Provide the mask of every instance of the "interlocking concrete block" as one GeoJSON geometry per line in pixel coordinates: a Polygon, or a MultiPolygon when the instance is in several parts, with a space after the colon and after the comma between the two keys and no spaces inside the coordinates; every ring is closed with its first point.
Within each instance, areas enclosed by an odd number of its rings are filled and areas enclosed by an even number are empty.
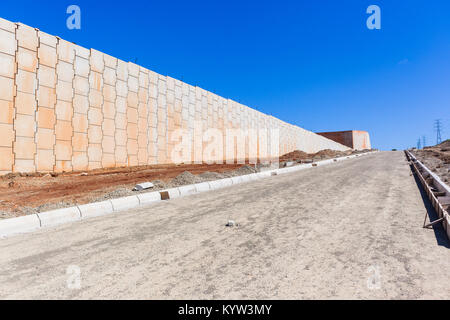
{"type": "Polygon", "coordinates": [[[103,74],[95,71],[91,71],[89,75],[89,82],[90,88],[98,91],[102,91],[104,83],[103,80],[103,74]]]}
{"type": "Polygon", "coordinates": [[[87,78],[89,77],[90,68],[89,61],[88,59],[83,58],[79,56],[76,56],[74,62],[73,67],[74,65],[75,74],[82,77],[87,78]]]}
{"type": "Polygon", "coordinates": [[[38,128],[37,132],[36,133],[36,138],[37,148],[40,149],[47,149],[53,152],[53,148],[55,143],[55,137],[54,130],[50,129],[42,128],[38,128]]]}
{"type": "Polygon", "coordinates": [[[117,79],[125,81],[129,80],[128,79],[128,64],[125,62],[121,60],[118,60],[117,63],[117,70],[116,68],[117,74],[117,79]]]}
{"type": "Polygon", "coordinates": [[[72,160],[73,170],[81,171],[82,170],[87,170],[88,168],[89,163],[88,159],[87,154],[86,152],[74,152],[72,156],[72,160]]]}
{"type": "Polygon", "coordinates": [[[70,83],[63,81],[58,81],[56,87],[56,95],[58,100],[61,100],[71,102],[74,96],[74,91],[72,85],[72,83],[70,83]]]}
{"type": "Polygon", "coordinates": [[[105,84],[103,87],[103,95],[104,101],[108,101],[112,103],[114,103],[116,100],[116,90],[115,86],[107,85],[105,84]]]}
{"type": "Polygon", "coordinates": [[[14,139],[14,128],[12,124],[0,124],[0,146],[3,147],[12,147],[12,143],[14,139]]]}
{"type": "Polygon", "coordinates": [[[57,53],[56,48],[47,45],[41,44],[38,50],[39,63],[40,65],[44,65],[52,68],[56,68],[57,60],[57,53]]]}
{"type": "Polygon", "coordinates": [[[15,102],[11,101],[0,100],[0,123],[11,124],[13,123],[14,111],[14,103],[15,102]]]}
{"type": "MultiPolygon", "coordinates": [[[[54,108],[56,103],[56,88],[52,88],[41,86],[39,86],[38,89],[36,98],[39,106],[41,107],[54,108]]],[[[16,99],[17,101],[17,96],[16,99]]]]}
{"type": "Polygon", "coordinates": [[[13,235],[18,234],[29,232],[37,230],[41,227],[40,220],[36,214],[29,215],[15,218],[5,219],[0,221],[0,237],[5,237],[13,235]]]}
{"type": "Polygon", "coordinates": [[[116,70],[112,68],[106,67],[104,71],[103,70],[103,75],[104,83],[110,85],[115,86],[117,81],[116,70]]]}
{"type": "Polygon", "coordinates": [[[56,116],[58,120],[70,121],[71,122],[72,121],[73,113],[73,108],[71,103],[64,101],[59,100],[56,104],[55,111],[56,116]]]}
{"type": "Polygon", "coordinates": [[[90,162],[101,162],[102,158],[102,155],[103,151],[101,145],[97,144],[90,144],[88,147],[88,158],[90,162]]]}
{"type": "Polygon", "coordinates": [[[40,172],[49,172],[53,171],[53,167],[55,163],[55,159],[54,155],[53,150],[48,150],[38,149],[36,155],[36,170],[40,172]]]}
{"type": "Polygon", "coordinates": [[[161,196],[160,192],[150,192],[148,193],[144,193],[137,195],[138,198],[140,202],[140,205],[146,205],[160,201],[161,201],[161,196]]]}
{"type": "Polygon", "coordinates": [[[56,160],[54,168],[55,173],[56,172],[71,172],[73,169],[71,161],[65,160],[56,160]]]}
{"type": "Polygon", "coordinates": [[[36,75],[34,72],[30,72],[20,69],[19,69],[16,76],[16,80],[17,90],[22,92],[35,94],[35,91],[37,87],[37,82],[36,75]]]}
{"type": "Polygon", "coordinates": [[[137,196],[130,196],[126,197],[113,199],[111,201],[113,208],[114,212],[125,210],[138,207],[140,204],[139,200],[137,196]]]}
{"type": "Polygon", "coordinates": [[[0,76],[0,99],[3,100],[9,101],[13,101],[15,90],[14,84],[14,80],[10,78],[7,78],[0,76]]]}
{"type": "Polygon", "coordinates": [[[90,54],[90,60],[91,70],[97,72],[102,73],[104,69],[105,65],[103,57],[103,53],[93,49],[91,49],[90,54]]]}
{"type": "Polygon", "coordinates": [[[92,125],[96,125],[101,126],[103,121],[103,115],[101,109],[91,107],[90,109],[89,107],[88,114],[89,124],[92,125]]]}
{"type": "Polygon", "coordinates": [[[70,121],[57,120],[55,127],[55,133],[56,137],[58,140],[71,141],[73,133],[73,129],[72,124],[70,121]]]}
{"type": "Polygon", "coordinates": [[[85,133],[74,132],[72,139],[72,144],[73,152],[80,152],[87,151],[88,143],[88,135],[85,133]]]}
{"type": "Polygon", "coordinates": [[[72,124],[74,132],[87,133],[88,127],[88,119],[86,114],[76,113],[74,113],[72,121],[72,124]]]}
{"type": "Polygon", "coordinates": [[[103,136],[102,131],[100,126],[93,125],[89,125],[88,131],[89,143],[100,144],[101,144],[102,136],[103,136]]]}
{"type": "Polygon", "coordinates": [[[15,57],[11,55],[0,53],[0,76],[3,76],[9,78],[14,78],[16,70],[15,57]]]}
{"type": "Polygon", "coordinates": [[[69,63],[73,63],[75,57],[75,53],[74,44],[71,43],[62,39],[59,39],[57,47],[57,51],[59,60],[61,61],[61,60],[69,63]]]}
{"type": "Polygon", "coordinates": [[[18,159],[16,156],[13,166],[13,172],[21,172],[25,173],[30,172],[34,172],[36,171],[35,166],[35,161],[31,159],[18,159]]]}
{"type": "Polygon", "coordinates": [[[15,102],[16,112],[17,114],[28,115],[33,115],[33,117],[35,113],[37,108],[37,104],[35,95],[28,93],[18,92],[16,98],[15,102]]]}
{"type": "Polygon", "coordinates": [[[37,76],[39,81],[39,85],[41,85],[54,88],[56,85],[56,74],[55,69],[48,67],[44,65],[40,65],[39,67],[37,76]]]}
{"type": "Polygon", "coordinates": [[[20,47],[19,47],[16,55],[17,63],[18,68],[25,71],[32,72],[32,73],[36,72],[38,64],[38,58],[36,52],[20,47]]]}
{"type": "Polygon", "coordinates": [[[84,219],[91,218],[104,215],[109,214],[114,212],[113,206],[110,200],[106,200],[108,201],[96,202],[77,206],[81,214],[81,219],[84,219]]]}
{"type": "Polygon", "coordinates": [[[16,36],[18,43],[19,46],[28,49],[35,51],[36,51],[39,44],[39,40],[38,38],[37,31],[33,28],[29,26],[19,23],[16,32],[16,36]]]}
{"type": "Polygon", "coordinates": [[[0,52],[9,54],[10,55],[14,56],[16,52],[17,48],[17,42],[15,36],[15,34],[4,30],[0,30],[0,52]]]}
{"type": "Polygon", "coordinates": [[[38,35],[40,43],[40,46],[45,45],[55,48],[56,48],[58,41],[58,40],[55,36],[51,35],[48,34],[41,31],[38,31],[38,35]]]}
{"type": "Polygon", "coordinates": [[[16,27],[17,27],[16,24],[7,20],[0,18],[0,29],[13,33],[15,33],[16,27]]]}
{"type": "Polygon", "coordinates": [[[80,211],[77,207],[69,207],[71,208],[66,208],[45,212],[37,214],[41,223],[41,227],[50,227],[58,225],[65,223],[77,221],[81,220],[81,216],[80,211]]]}
{"type": "Polygon", "coordinates": [[[74,67],[72,63],[64,62],[66,61],[59,60],[56,67],[56,71],[58,76],[58,81],[72,82],[75,74],[74,67]]]}
{"type": "Polygon", "coordinates": [[[74,93],[77,94],[81,95],[88,96],[90,92],[89,90],[90,88],[88,79],[80,76],[75,75],[77,76],[74,77],[73,84],[74,93]]]}
{"type": "Polygon", "coordinates": [[[72,155],[72,150],[71,141],[68,141],[56,140],[55,147],[55,154],[56,160],[63,161],[71,161],[72,155]]]}
{"type": "Polygon", "coordinates": [[[114,153],[115,151],[115,137],[113,136],[103,136],[102,144],[102,148],[103,152],[108,153],[114,153]]]}
{"type": "Polygon", "coordinates": [[[34,137],[34,135],[36,127],[34,116],[30,115],[16,114],[16,117],[14,123],[14,129],[16,133],[16,136],[25,137],[34,137]]]}
{"type": "Polygon", "coordinates": [[[43,107],[39,107],[37,111],[37,123],[38,127],[42,128],[46,128],[50,129],[54,128],[55,123],[56,121],[56,117],[53,109],[43,107]]]}

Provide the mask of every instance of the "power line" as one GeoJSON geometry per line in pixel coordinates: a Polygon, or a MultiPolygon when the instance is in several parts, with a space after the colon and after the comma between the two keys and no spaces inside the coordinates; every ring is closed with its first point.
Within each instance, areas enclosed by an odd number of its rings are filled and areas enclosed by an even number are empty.
{"type": "Polygon", "coordinates": [[[417,142],[417,148],[418,150],[421,149],[421,139],[419,138],[417,142]]]}
{"type": "Polygon", "coordinates": [[[426,138],[424,134],[422,137],[422,147],[425,148],[426,146],[426,138]]]}

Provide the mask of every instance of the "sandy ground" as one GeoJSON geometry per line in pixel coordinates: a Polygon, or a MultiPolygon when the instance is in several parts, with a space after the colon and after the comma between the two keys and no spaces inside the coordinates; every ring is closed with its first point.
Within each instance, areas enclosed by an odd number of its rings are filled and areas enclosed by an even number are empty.
{"type": "Polygon", "coordinates": [[[423,149],[419,150],[413,150],[414,155],[426,166],[432,171],[438,175],[444,183],[450,185],[450,140],[447,140],[436,146],[427,147],[423,149]]]}
{"type": "Polygon", "coordinates": [[[450,258],[449,243],[438,226],[435,230],[423,229],[422,224],[427,208],[415,179],[411,174],[403,152],[383,152],[281,176],[277,176],[229,188],[168,201],[148,208],[142,208],[6,239],[0,241],[0,298],[66,298],[70,299],[111,298],[166,299],[170,298],[231,299],[238,298],[279,299],[389,299],[449,299],[450,258]],[[228,219],[234,219],[239,227],[224,227],[228,219]]]}

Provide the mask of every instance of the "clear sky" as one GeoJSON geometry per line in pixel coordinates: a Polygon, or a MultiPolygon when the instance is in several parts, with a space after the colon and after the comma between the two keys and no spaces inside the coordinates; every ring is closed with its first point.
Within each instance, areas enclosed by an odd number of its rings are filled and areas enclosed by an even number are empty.
{"type": "Polygon", "coordinates": [[[16,0],[0,2],[0,17],[17,22],[21,22],[88,48],[93,48],[127,61],[131,61],[162,74],[168,75],[234,100],[314,132],[357,129],[370,131],[373,148],[388,149],[415,146],[418,138],[425,134],[428,145],[435,142],[434,119],[443,119],[444,129],[443,138],[450,138],[450,0],[355,0],[237,1],[233,0],[181,1],[80,1],[16,0]],[[381,8],[381,30],[370,30],[366,27],[367,7],[373,3],[381,8]],[[81,9],[81,30],[70,30],[66,27],[67,7],[76,3],[81,9]]]}

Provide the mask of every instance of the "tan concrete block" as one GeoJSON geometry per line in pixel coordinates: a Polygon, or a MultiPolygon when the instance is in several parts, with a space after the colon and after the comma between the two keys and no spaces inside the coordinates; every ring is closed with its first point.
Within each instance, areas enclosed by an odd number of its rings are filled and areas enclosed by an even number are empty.
{"type": "Polygon", "coordinates": [[[156,85],[152,83],[150,83],[149,86],[149,94],[150,98],[157,99],[158,93],[158,89],[157,85],[156,85]]]}
{"type": "Polygon", "coordinates": [[[52,68],[56,68],[57,60],[57,55],[56,48],[51,47],[43,44],[42,43],[38,49],[39,65],[44,65],[52,68]]]}
{"type": "Polygon", "coordinates": [[[36,139],[37,149],[49,149],[53,150],[55,143],[55,136],[54,131],[53,129],[39,128],[38,127],[36,135],[36,139]]]}
{"type": "Polygon", "coordinates": [[[54,109],[51,109],[43,107],[39,107],[37,113],[36,118],[37,116],[37,126],[40,128],[44,128],[53,129],[56,121],[55,112],[54,114],[54,109]]]}
{"type": "Polygon", "coordinates": [[[15,163],[13,166],[13,172],[24,172],[22,173],[29,172],[34,172],[36,171],[35,167],[34,160],[28,159],[17,159],[16,157],[15,162],[15,163]]]}
{"type": "Polygon", "coordinates": [[[111,68],[106,67],[103,73],[103,75],[104,83],[110,85],[115,86],[116,84],[117,79],[116,74],[116,70],[111,68]]]}
{"type": "Polygon", "coordinates": [[[102,150],[101,145],[94,144],[96,145],[89,145],[88,150],[88,158],[90,163],[93,162],[101,162],[102,158],[102,150]]]}
{"type": "Polygon", "coordinates": [[[10,32],[14,33],[16,28],[16,24],[10,21],[0,18],[0,29],[10,32]]]}
{"type": "Polygon", "coordinates": [[[21,47],[36,51],[39,44],[37,33],[35,29],[29,26],[19,23],[16,32],[16,37],[18,41],[18,45],[21,47]]]}
{"type": "Polygon", "coordinates": [[[16,98],[15,103],[16,109],[16,113],[20,114],[29,115],[34,115],[37,109],[37,103],[33,94],[18,92],[16,98]]]}
{"type": "Polygon", "coordinates": [[[115,123],[116,129],[126,129],[127,123],[127,119],[126,114],[118,113],[117,112],[115,119],[115,123]]]}
{"type": "Polygon", "coordinates": [[[128,166],[137,166],[138,164],[138,162],[137,155],[128,155],[128,166]]]}
{"type": "Polygon", "coordinates": [[[0,52],[9,54],[14,56],[16,52],[17,48],[17,42],[15,38],[15,34],[13,33],[8,32],[4,30],[0,30],[0,52]]]}
{"type": "Polygon", "coordinates": [[[140,86],[138,93],[138,101],[143,104],[145,105],[148,99],[148,91],[145,89],[141,87],[140,86]]]}
{"type": "Polygon", "coordinates": [[[130,123],[137,124],[138,118],[138,114],[137,109],[132,108],[128,108],[127,113],[127,122],[130,123]]]}
{"type": "Polygon", "coordinates": [[[102,108],[103,102],[104,101],[103,96],[101,91],[91,90],[89,93],[89,101],[90,107],[98,108],[102,108]]]}
{"type": "Polygon", "coordinates": [[[147,147],[147,135],[145,134],[139,134],[138,137],[137,141],[138,143],[139,149],[142,149],[147,147]]]}
{"type": "Polygon", "coordinates": [[[69,63],[73,63],[75,57],[75,53],[74,44],[71,43],[60,38],[57,47],[58,59],[69,63]]]}
{"type": "Polygon", "coordinates": [[[148,126],[154,128],[158,127],[157,126],[157,124],[158,122],[157,123],[158,118],[157,120],[157,115],[153,113],[149,113],[148,122],[148,126]]]}
{"type": "Polygon", "coordinates": [[[90,125],[88,129],[88,134],[89,144],[101,144],[103,135],[102,132],[101,127],[99,126],[92,126],[90,125]]]}
{"type": "Polygon", "coordinates": [[[132,76],[137,78],[139,77],[140,67],[140,66],[131,62],[128,62],[128,70],[129,76],[132,76]]]}
{"type": "Polygon", "coordinates": [[[72,139],[72,144],[73,152],[83,152],[87,151],[88,145],[88,135],[89,134],[85,133],[74,132],[72,139]]]}
{"type": "Polygon", "coordinates": [[[16,137],[16,139],[13,144],[13,149],[15,154],[15,158],[18,159],[34,159],[34,156],[36,151],[36,147],[35,143],[34,138],[26,137],[16,137]]]}
{"type": "Polygon", "coordinates": [[[55,110],[56,118],[59,120],[72,121],[73,113],[73,107],[71,103],[69,102],[62,101],[58,101],[56,105],[55,110]]]}
{"type": "Polygon", "coordinates": [[[74,66],[75,74],[82,77],[87,78],[89,77],[90,69],[89,60],[82,58],[83,57],[76,56],[74,62],[74,66]]]}
{"type": "Polygon", "coordinates": [[[137,93],[129,92],[128,94],[127,101],[128,109],[131,108],[137,108],[139,103],[137,93]]]}
{"type": "Polygon", "coordinates": [[[86,114],[78,113],[74,113],[73,116],[72,121],[73,131],[76,132],[87,133],[88,129],[88,118],[86,114]]]}
{"type": "Polygon", "coordinates": [[[89,76],[89,80],[90,88],[98,91],[102,91],[103,83],[103,77],[102,73],[91,71],[90,75],[89,76]]]}
{"type": "Polygon", "coordinates": [[[9,101],[13,101],[15,90],[14,84],[14,80],[9,78],[1,77],[0,75],[0,99],[3,100],[9,101]]]}
{"type": "Polygon", "coordinates": [[[128,94],[128,90],[127,83],[121,80],[117,80],[116,85],[116,92],[117,96],[123,97],[127,97],[128,94]]]}
{"type": "Polygon", "coordinates": [[[72,148],[71,141],[68,141],[56,140],[55,148],[55,152],[56,160],[71,161],[72,155],[72,148]]]}
{"type": "Polygon", "coordinates": [[[101,111],[101,109],[95,108],[89,108],[88,114],[89,124],[101,126],[103,121],[103,115],[101,111]]]}
{"type": "Polygon", "coordinates": [[[116,111],[119,113],[126,113],[127,109],[127,102],[126,98],[121,97],[117,96],[116,103],[115,102],[116,107],[116,111]]]}
{"type": "Polygon", "coordinates": [[[71,161],[63,160],[57,160],[55,163],[54,171],[57,172],[71,172],[72,170],[72,163],[71,161]]]}
{"type": "Polygon", "coordinates": [[[54,166],[55,162],[55,157],[53,153],[53,150],[44,150],[40,149],[42,150],[37,150],[36,157],[36,170],[40,172],[47,172],[53,171],[54,166]]]}
{"type": "Polygon", "coordinates": [[[104,101],[115,102],[116,100],[116,90],[115,86],[107,85],[105,84],[103,88],[103,95],[104,101]]]}
{"type": "Polygon", "coordinates": [[[127,165],[127,151],[126,146],[116,146],[115,153],[115,157],[116,165],[119,166],[123,166],[127,165]]]}
{"type": "Polygon", "coordinates": [[[56,95],[58,100],[61,100],[71,102],[73,98],[74,94],[72,86],[72,83],[70,83],[62,81],[58,81],[56,87],[56,95]]]}
{"type": "Polygon", "coordinates": [[[39,65],[38,73],[39,85],[47,86],[48,87],[55,88],[56,84],[56,74],[55,69],[43,65],[39,65]]]}
{"type": "Polygon", "coordinates": [[[3,76],[9,78],[14,78],[16,70],[15,57],[7,54],[1,53],[0,54],[0,76],[3,76]]]}
{"type": "Polygon", "coordinates": [[[37,96],[38,106],[40,106],[50,108],[54,108],[56,103],[56,88],[52,88],[41,86],[39,86],[37,92],[37,96]]]}
{"type": "Polygon", "coordinates": [[[0,100],[0,123],[11,124],[13,123],[14,113],[14,102],[10,101],[8,101],[0,100]]]}
{"type": "Polygon", "coordinates": [[[129,139],[137,139],[138,133],[137,125],[132,123],[128,123],[127,128],[127,135],[129,139]]]}
{"type": "Polygon", "coordinates": [[[127,140],[127,135],[126,130],[118,129],[115,133],[115,141],[117,146],[126,146],[127,140]]]}
{"type": "Polygon", "coordinates": [[[103,112],[104,118],[113,119],[115,118],[116,111],[115,108],[115,104],[114,102],[110,102],[105,100],[102,108],[103,112]]]}
{"type": "Polygon", "coordinates": [[[146,118],[138,118],[138,131],[142,133],[146,133],[147,131],[148,126],[147,123],[146,118]]]}
{"type": "Polygon", "coordinates": [[[88,97],[80,95],[75,95],[77,94],[74,95],[73,104],[74,112],[83,114],[87,114],[89,107],[89,101],[88,97]]]}
{"type": "Polygon", "coordinates": [[[148,74],[148,70],[145,69],[141,67],[140,69],[139,78],[139,85],[140,87],[148,89],[149,81],[148,74]]]}
{"type": "Polygon", "coordinates": [[[110,67],[108,68],[116,69],[117,65],[117,61],[118,59],[109,55],[105,54],[103,54],[104,61],[105,65],[105,67],[110,67]]]}
{"type": "Polygon", "coordinates": [[[77,94],[88,96],[90,92],[89,80],[86,78],[77,75],[74,77],[73,84],[74,93],[77,94]]]}
{"type": "Polygon", "coordinates": [[[88,165],[89,163],[88,159],[87,152],[74,152],[72,158],[72,162],[73,170],[76,171],[83,171],[88,169],[88,165]]]}
{"type": "Polygon", "coordinates": [[[115,121],[112,119],[104,119],[102,125],[102,130],[104,135],[110,136],[114,136],[115,128],[115,121]]]}
{"type": "Polygon", "coordinates": [[[90,56],[90,49],[85,48],[78,45],[74,45],[75,53],[76,56],[81,57],[85,59],[89,60],[90,56]]]}
{"type": "MultiPolygon", "coordinates": [[[[55,128],[55,135],[57,140],[70,141],[72,140],[73,129],[72,124],[70,121],[62,121],[58,120],[56,123],[55,128]]],[[[64,159],[60,159],[58,160],[62,160],[64,159]]]]}
{"type": "Polygon", "coordinates": [[[14,129],[12,124],[0,124],[0,146],[3,147],[12,147],[12,143],[14,139],[14,129]]]}
{"type": "Polygon", "coordinates": [[[113,154],[115,150],[115,137],[105,136],[103,138],[102,144],[102,148],[103,152],[110,153],[112,153],[113,154]]]}
{"type": "Polygon", "coordinates": [[[125,81],[127,81],[128,77],[128,64],[125,62],[121,60],[118,60],[117,63],[117,79],[125,81]]]}
{"type": "Polygon", "coordinates": [[[101,163],[103,168],[111,168],[116,166],[115,157],[115,155],[113,154],[103,153],[102,158],[102,163],[101,163]]]}
{"type": "Polygon", "coordinates": [[[45,45],[55,48],[56,48],[58,41],[58,39],[54,36],[41,31],[38,31],[38,35],[40,43],[40,46],[45,45]]]}
{"type": "Polygon", "coordinates": [[[12,168],[14,160],[13,152],[11,147],[0,147],[0,170],[3,171],[12,171],[12,168]]]}
{"type": "Polygon", "coordinates": [[[93,49],[91,49],[90,54],[90,61],[91,69],[92,71],[102,73],[104,69],[105,65],[103,58],[103,53],[93,49]]]}
{"type": "Polygon", "coordinates": [[[16,118],[14,120],[14,129],[16,133],[16,136],[27,137],[34,137],[35,133],[36,125],[34,115],[28,115],[16,114],[16,118]]]}
{"type": "Polygon", "coordinates": [[[63,81],[67,82],[72,83],[75,73],[73,68],[73,64],[63,61],[59,60],[57,64],[56,69],[56,70],[58,77],[58,81],[63,81]]]}
{"type": "Polygon", "coordinates": [[[147,163],[148,158],[148,154],[146,149],[138,149],[138,165],[146,165],[147,163]]]}
{"type": "Polygon", "coordinates": [[[136,93],[138,92],[139,86],[138,78],[130,75],[128,79],[127,85],[128,87],[128,91],[136,93]]]}

